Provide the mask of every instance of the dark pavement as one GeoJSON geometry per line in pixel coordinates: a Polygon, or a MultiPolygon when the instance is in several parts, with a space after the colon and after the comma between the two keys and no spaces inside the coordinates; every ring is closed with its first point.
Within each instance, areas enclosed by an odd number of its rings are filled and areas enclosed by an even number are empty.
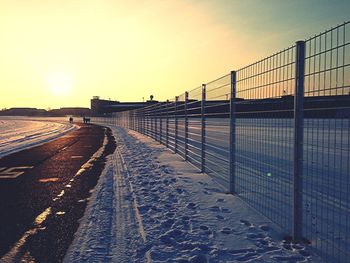
{"type": "Polygon", "coordinates": [[[61,262],[73,238],[78,226],[78,220],[83,215],[88,198],[97,182],[99,176],[104,167],[106,156],[115,150],[115,142],[110,130],[99,126],[91,125],[82,125],[80,129],[69,133],[55,140],[34,148],[15,153],[0,159],[0,262],[61,262]],[[109,140],[101,157],[93,161],[93,165],[85,170],[81,174],[76,175],[81,168],[102,145],[105,136],[109,140]]]}

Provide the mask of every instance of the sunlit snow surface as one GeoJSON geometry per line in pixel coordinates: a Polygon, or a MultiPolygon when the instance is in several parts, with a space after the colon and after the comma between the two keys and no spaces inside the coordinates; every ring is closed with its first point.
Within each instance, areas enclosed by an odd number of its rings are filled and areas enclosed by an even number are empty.
{"type": "Polygon", "coordinates": [[[76,128],[76,126],[67,122],[66,118],[36,118],[0,117],[0,158],[6,155],[25,149],[41,144],[56,138],[76,128]]]}
{"type": "Polygon", "coordinates": [[[281,235],[277,234],[280,230],[269,220],[250,208],[237,197],[225,194],[222,188],[208,175],[199,173],[196,169],[155,141],[138,133],[119,128],[112,127],[117,143],[117,150],[109,158],[105,169],[91,198],[74,240],[65,258],[65,262],[323,262],[311,255],[310,251],[302,245],[283,242],[281,235]]]}

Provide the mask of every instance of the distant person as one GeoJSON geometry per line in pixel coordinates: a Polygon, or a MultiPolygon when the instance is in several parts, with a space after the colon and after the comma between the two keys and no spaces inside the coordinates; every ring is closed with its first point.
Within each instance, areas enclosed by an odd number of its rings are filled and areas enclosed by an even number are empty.
{"type": "Polygon", "coordinates": [[[73,123],[73,117],[69,117],[69,122],[72,123],[73,123]]]}
{"type": "Polygon", "coordinates": [[[83,123],[86,124],[90,123],[90,118],[89,117],[85,117],[84,115],[83,119],[83,123]]]}

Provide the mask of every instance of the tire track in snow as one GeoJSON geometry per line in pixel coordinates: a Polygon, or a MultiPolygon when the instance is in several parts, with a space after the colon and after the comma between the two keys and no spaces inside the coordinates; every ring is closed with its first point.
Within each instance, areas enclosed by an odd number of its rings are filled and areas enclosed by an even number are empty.
{"type": "Polygon", "coordinates": [[[145,257],[146,262],[152,262],[149,253],[145,252],[147,240],[138,208],[135,195],[132,184],[129,180],[128,170],[117,147],[116,151],[109,157],[106,166],[92,195],[73,242],[70,247],[65,257],[64,262],[133,262],[145,257]]]}

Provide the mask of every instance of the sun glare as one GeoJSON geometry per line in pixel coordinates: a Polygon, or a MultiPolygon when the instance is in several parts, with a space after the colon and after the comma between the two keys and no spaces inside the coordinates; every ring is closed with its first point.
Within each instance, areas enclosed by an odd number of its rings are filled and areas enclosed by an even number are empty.
{"type": "Polygon", "coordinates": [[[47,77],[47,84],[50,91],[55,95],[67,95],[71,91],[73,83],[72,84],[72,79],[70,75],[64,72],[51,72],[47,77]]]}

